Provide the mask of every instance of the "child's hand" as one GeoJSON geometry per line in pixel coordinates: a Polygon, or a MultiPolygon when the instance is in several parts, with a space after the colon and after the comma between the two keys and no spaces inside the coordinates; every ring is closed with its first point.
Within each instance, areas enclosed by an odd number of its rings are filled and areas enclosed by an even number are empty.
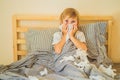
{"type": "Polygon", "coordinates": [[[68,27],[67,26],[69,25],[65,24],[62,24],[62,32],[63,36],[66,36],[68,31],[68,27]]]}
{"type": "Polygon", "coordinates": [[[70,32],[70,37],[74,37],[76,32],[78,31],[78,28],[76,24],[74,24],[70,32]]]}

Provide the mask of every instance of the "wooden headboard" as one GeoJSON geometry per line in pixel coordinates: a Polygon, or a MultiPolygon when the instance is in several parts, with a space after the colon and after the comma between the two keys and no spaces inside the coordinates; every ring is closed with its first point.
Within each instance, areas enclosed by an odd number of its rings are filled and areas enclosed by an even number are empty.
{"type": "MultiPolygon", "coordinates": [[[[46,15],[14,15],[13,18],[13,47],[14,57],[14,61],[16,61],[20,59],[21,57],[26,55],[27,53],[25,45],[26,43],[24,36],[24,31],[25,33],[28,29],[32,28],[39,29],[43,29],[55,27],[58,27],[59,23],[58,18],[59,18],[58,16],[46,15]]],[[[106,29],[107,33],[107,42],[105,43],[107,47],[107,52],[108,52],[107,54],[110,58],[110,53],[111,45],[110,47],[111,34],[112,18],[111,16],[80,16],[80,22],[83,23],[97,22],[100,21],[106,21],[108,22],[107,31],[106,29]]]]}

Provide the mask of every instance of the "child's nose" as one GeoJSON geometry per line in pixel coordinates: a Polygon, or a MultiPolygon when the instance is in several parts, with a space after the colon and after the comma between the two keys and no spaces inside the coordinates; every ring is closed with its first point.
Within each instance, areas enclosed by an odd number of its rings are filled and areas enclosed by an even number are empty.
{"type": "Polygon", "coordinates": [[[73,22],[69,21],[68,24],[71,24],[73,22]]]}

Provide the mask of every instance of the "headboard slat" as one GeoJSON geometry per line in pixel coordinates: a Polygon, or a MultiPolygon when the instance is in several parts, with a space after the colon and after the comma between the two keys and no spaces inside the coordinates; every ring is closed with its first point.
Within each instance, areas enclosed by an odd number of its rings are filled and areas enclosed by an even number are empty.
{"type": "Polygon", "coordinates": [[[21,51],[17,51],[18,55],[22,55],[22,56],[26,55],[27,52],[24,50],[19,50],[21,51]]]}
{"type": "Polygon", "coordinates": [[[25,44],[26,43],[25,39],[18,39],[17,42],[17,44],[25,44]]]}

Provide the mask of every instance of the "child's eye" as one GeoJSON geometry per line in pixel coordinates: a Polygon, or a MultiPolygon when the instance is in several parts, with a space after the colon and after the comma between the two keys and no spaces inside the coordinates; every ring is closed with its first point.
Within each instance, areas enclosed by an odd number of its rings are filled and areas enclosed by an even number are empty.
{"type": "Polygon", "coordinates": [[[65,20],[66,24],[68,21],[69,20],[65,20]]]}
{"type": "Polygon", "coordinates": [[[75,21],[71,21],[71,23],[75,23],[75,21]]]}

